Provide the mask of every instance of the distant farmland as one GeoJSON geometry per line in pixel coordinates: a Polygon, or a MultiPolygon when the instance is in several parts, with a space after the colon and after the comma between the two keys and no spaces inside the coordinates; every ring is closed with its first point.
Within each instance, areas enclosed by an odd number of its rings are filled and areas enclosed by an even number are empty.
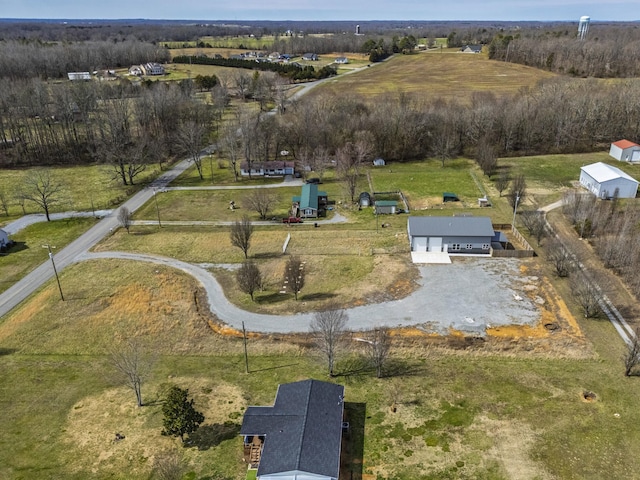
{"type": "Polygon", "coordinates": [[[326,83],[311,94],[329,93],[338,95],[344,92],[369,96],[403,93],[417,94],[427,99],[440,98],[450,100],[471,99],[473,92],[491,92],[498,96],[515,94],[522,87],[532,87],[542,80],[555,77],[555,74],[530,67],[490,60],[485,55],[465,54],[445,49],[442,53],[434,51],[403,56],[399,55],[358,74],[336,79],[326,83]]]}

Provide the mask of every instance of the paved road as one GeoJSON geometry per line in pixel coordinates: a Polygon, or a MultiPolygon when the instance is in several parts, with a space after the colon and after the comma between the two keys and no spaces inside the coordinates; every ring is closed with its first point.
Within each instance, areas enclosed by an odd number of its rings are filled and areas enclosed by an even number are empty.
{"type": "MultiPolygon", "coordinates": [[[[59,271],[75,261],[78,257],[96,244],[113,229],[119,226],[116,212],[112,213],[104,218],[93,227],[67,246],[55,254],[54,260],[59,271]]],[[[53,276],[52,262],[46,261],[0,295],[0,319],[38,289],[53,276]]],[[[163,188],[187,169],[190,165],[190,161],[184,160],[176,165],[170,170],[162,174],[151,184],[150,188],[143,189],[127,201],[123,205],[133,212],[139,208],[153,197],[154,190],[163,188]]]]}

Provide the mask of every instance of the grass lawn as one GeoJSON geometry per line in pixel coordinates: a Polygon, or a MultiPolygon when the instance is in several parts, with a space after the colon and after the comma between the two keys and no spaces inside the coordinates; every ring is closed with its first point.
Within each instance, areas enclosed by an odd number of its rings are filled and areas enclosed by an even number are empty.
{"type": "MultiPolygon", "coordinates": [[[[51,211],[55,212],[75,210],[82,211],[87,211],[103,209],[112,209],[138,190],[141,185],[160,174],[158,165],[151,165],[141,174],[136,179],[136,186],[124,186],[119,182],[113,180],[112,167],[105,165],[94,165],[92,166],[82,166],[51,168],[52,178],[63,185],[59,202],[52,205],[51,211]]],[[[9,212],[11,216],[21,216],[23,213],[21,208],[14,198],[14,188],[21,183],[28,171],[24,169],[4,169],[0,178],[0,191],[6,192],[7,196],[10,200],[9,212]]],[[[25,202],[26,213],[45,213],[32,202],[25,202]]]]}
{"type": "Polygon", "coordinates": [[[11,237],[16,243],[7,253],[0,256],[0,292],[4,291],[27,274],[34,268],[48,259],[47,250],[42,248],[42,244],[50,244],[60,249],[64,247],[95,224],[95,218],[77,218],[71,219],[37,223],[26,228],[11,237]]]}
{"type": "MultiPolygon", "coordinates": [[[[0,478],[89,478],[147,479],[159,451],[175,450],[183,457],[192,478],[246,479],[246,467],[242,462],[242,443],[238,431],[244,409],[249,405],[271,405],[279,383],[311,378],[326,379],[323,362],[300,342],[254,337],[249,340],[250,375],[244,374],[241,339],[213,333],[194,300],[194,280],[168,268],[113,260],[88,262],[65,269],[62,279],[71,293],[68,302],[59,302],[52,282],[0,323],[0,367],[3,373],[0,392],[4,421],[0,436],[0,478]],[[142,388],[146,407],[135,408],[133,393],[115,384],[106,352],[119,339],[136,335],[152,346],[157,358],[152,374],[142,388]],[[177,440],[161,436],[161,392],[170,381],[190,390],[198,408],[205,413],[205,424],[185,448],[177,440]],[[126,435],[123,441],[114,442],[114,431],[126,435]]],[[[346,406],[361,405],[364,436],[362,471],[353,461],[354,479],[369,475],[384,479],[574,479],[633,478],[640,466],[636,452],[640,445],[640,413],[636,407],[640,386],[637,378],[625,378],[620,360],[623,345],[607,321],[584,320],[581,326],[593,343],[594,355],[578,358],[526,353],[515,341],[504,340],[503,354],[491,353],[489,342],[463,346],[465,351],[429,343],[428,337],[396,337],[396,349],[387,378],[375,379],[356,354],[359,343],[337,363],[338,381],[346,386],[346,406]],[[596,400],[584,401],[584,391],[596,393],[596,400]]]]}
{"type": "Polygon", "coordinates": [[[499,158],[499,166],[509,166],[514,174],[524,174],[528,184],[535,188],[556,189],[570,186],[579,180],[581,167],[596,162],[603,162],[614,166],[633,176],[637,176],[640,171],[637,166],[615,160],[604,151],[597,153],[546,155],[523,157],[499,158]]]}
{"type": "Polygon", "coordinates": [[[422,52],[411,55],[397,55],[383,64],[359,73],[330,81],[317,88],[310,95],[326,92],[337,95],[345,91],[371,99],[381,95],[396,95],[400,92],[413,93],[420,97],[428,99],[441,99],[470,100],[473,92],[491,92],[498,96],[514,94],[524,87],[532,87],[541,80],[553,77],[552,73],[529,67],[490,60],[483,55],[468,55],[457,53],[457,49],[422,52]]]}

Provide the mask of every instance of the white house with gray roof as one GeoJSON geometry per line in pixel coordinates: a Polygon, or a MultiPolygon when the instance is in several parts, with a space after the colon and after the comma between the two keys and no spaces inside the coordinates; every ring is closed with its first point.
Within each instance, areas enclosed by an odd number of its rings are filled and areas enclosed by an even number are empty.
{"type": "Polygon", "coordinates": [[[257,479],[262,480],[337,480],[339,476],[344,404],[344,386],[316,380],[303,381],[279,385],[273,406],[256,406],[248,407],[244,415],[240,433],[244,436],[245,458],[250,464],[250,468],[257,468],[257,479]]]}
{"type": "Polygon", "coordinates": [[[422,217],[412,216],[408,218],[408,235],[412,252],[424,252],[443,253],[463,255],[490,255],[492,240],[495,234],[490,217],[459,216],[443,217],[426,216],[422,217]]]}
{"type": "Polygon", "coordinates": [[[619,198],[635,198],[637,191],[639,182],[618,168],[601,162],[596,163],[581,167],[580,180],[581,185],[599,198],[607,199],[616,196],[619,198]]]}

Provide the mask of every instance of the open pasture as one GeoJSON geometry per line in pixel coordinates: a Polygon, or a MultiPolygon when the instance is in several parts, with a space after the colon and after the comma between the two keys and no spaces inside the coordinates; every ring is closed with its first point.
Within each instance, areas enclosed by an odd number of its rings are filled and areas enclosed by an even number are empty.
{"type": "Polygon", "coordinates": [[[397,55],[387,61],[352,76],[340,77],[325,83],[310,95],[326,92],[339,96],[343,92],[347,92],[351,95],[360,95],[370,101],[379,96],[402,93],[409,93],[426,100],[447,99],[445,100],[470,101],[474,92],[487,92],[499,96],[514,94],[523,87],[532,87],[541,80],[553,77],[551,73],[525,66],[489,60],[485,56],[446,51],[430,51],[409,55],[397,55]]]}

